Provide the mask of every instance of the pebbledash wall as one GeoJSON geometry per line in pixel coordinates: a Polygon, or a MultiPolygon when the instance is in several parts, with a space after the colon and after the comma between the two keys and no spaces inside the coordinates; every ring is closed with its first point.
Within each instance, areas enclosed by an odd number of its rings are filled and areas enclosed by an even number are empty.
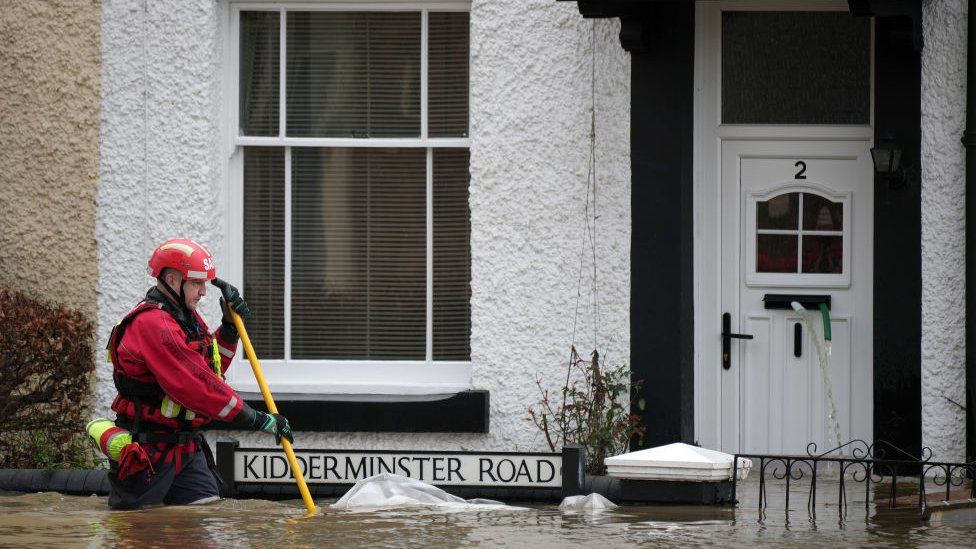
{"type": "Polygon", "coordinates": [[[960,140],[966,124],[966,66],[967,2],[963,0],[928,0],[923,3],[923,37],[921,91],[922,132],[921,153],[922,338],[921,346],[922,420],[922,444],[931,448],[936,459],[964,462],[966,449],[965,406],[966,351],[965,344],[965,152],[960,140]]]}
{"type": "MultiPolygon", "coordinates": [[[[471,7],[471,91],[472,327],[473,387],[491,391],[490,435],[321,434],[302,433],[300,447],[544,450],[545,443],[526,419],[526,408],[537,399],[536,376],[557,387],[572,337],[587,162],[591,21],[581,19],[574,4],[544,0],[473,0],[471,7]]],[[[223,249],[227,151],[222,140],[224,16],[227,3],[215,0],[157,1],[105,0],[102,4],[102,72],[101,157],[96,234],[98,242],[98,335],[102,346],[112,326],[152,282],[145,273],[145,260],[157,242],[175,235],[191,235],[210,247],[220,261],[223,249]]],[[[966,1],[926,0],[923,4],[921,193],[922,215],[922,441],[938,459],[957,461],[965,458],[965,375],[964,150],[959,140],[965,124],[966,1]]],[[[618,43],[619,20],[596,20],[599,247],[600,330],[595,338],[612,363],[629,357],[630,238],[629,57],[618,43]]],[[[594,347],[590,288],[585,278],[576,346],[586,350],[594,347]]],[[[114,393],[107,364],[98,366],[97,409],[105,414],[114,393]]],[[[205,318],[217,321],[216,299],[207,302],[205,318]]],[[[265,439],[240,433],[241,441],[266,445],[265,439]]]]}
{"type": "MultiPolygon", "coordinates": [[[[591,92],[591,39],[596,45],[598,218],[598,329],[594,330],[590,257],[585,257],[576,342],[581,351],[597,346],[612,364],[629,360],[630,250],[629,57],[618,44],[619,21],[584,21],[573,4],[545,0],[474,0],[471,5],[471,102],[472,388],[490,390],[490,433],[486,435],[362,433],[299,433],[299,448],[547,450],[544,440],[528,420],[527,408],[539,398],[536,378],[555,391],[561,385],[573,336],[584,222],[591,92]]],[[[161,240],[178,235],[192,236],[213,251],[220,267],[224,249],[228,150],[223,118],[226,2],[211,0],[104,0],[102,10],[102,48],[101,179],[98,191],[98,334],[101,347],[118,319],[139,300],[151,282],[145,270],[148,255],[161,240]]],[[[109,364],[99,362],[96,411],[107,414],[114,392],[109,364]]],[[[214,326],[220,317],[213,293],[205,299],[205,319],[214,326]]],[[[269,446],[269,437],[234,432],[244,445],[269,446]]],[[[248,368],[242,355],[235,368],[248,368]]]]}
{"type": "Polygon", "coordinates": [[[100,7],[97,0],[45,2],[23,1],[5,2],[0,12],[0,144],[0,264],[0,283],[30,296],[66,306],[94,320],[96,312],[95,294],[98,264],[95,258],[95,198],[98,175],[99,60],[100,7]]]}

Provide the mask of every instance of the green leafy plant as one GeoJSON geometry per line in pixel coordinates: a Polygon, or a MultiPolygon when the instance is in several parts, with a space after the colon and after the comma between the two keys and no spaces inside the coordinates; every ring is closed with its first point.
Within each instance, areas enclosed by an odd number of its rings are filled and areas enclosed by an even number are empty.
{"type": "Polygon", "coordinates": [[[32,468],[51,469],[86,469],[104,467],[104,461],[96,451],[86,435],[79,433],[55,433],[34,429],[21,435],[22,445],[26,454],[31,456],[32,468]]]}
{"type": "Polygon", "coordinates": [[[554,395],[545,387],[541,378],[535,379],[542,397],[529,410],[530,419],[543,433],[551,450],[557,452],[557,446],[572,443],[581,445],[586,450],[586,473],[595,475],[605,473],[604,458],[626,452],[633,437],[642,440],[645,430],[638,415],[632,413],[626,405],[632,400],[639,410],[643,410],[646,402],[639,396],[643,380],[631,381],[628,367],[622,364],[608,369],[601,367],[598,351],[593,350],[590,361],[583,360],[572,346],[566,382],[558,396],[554,395]]]}

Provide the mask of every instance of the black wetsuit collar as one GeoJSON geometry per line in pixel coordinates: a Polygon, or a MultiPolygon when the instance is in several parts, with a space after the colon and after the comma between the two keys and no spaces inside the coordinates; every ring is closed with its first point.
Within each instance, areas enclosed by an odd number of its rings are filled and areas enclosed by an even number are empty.
{"type": "Polygon", "coordinates": [[[194,334],[200,331],[200,327],[196,319],[196,316],[184,306],[180,307],[175,305],[170,298],[163,293],[158,287],[152,287],[148,290],[145,300],[160,303],[163,310],[170,314],[188,334],[194,334]]]}

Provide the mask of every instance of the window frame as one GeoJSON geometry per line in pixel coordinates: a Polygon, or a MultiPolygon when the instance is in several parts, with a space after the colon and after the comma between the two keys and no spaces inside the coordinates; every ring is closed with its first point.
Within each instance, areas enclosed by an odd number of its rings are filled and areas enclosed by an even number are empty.
{"type": "Polygon", "coordinates": [[[751,192],[744,199],[745,220],[743,261],[747,286],[839,288],[849,287],[851,282],[851,232],[852,194],[848,192],[834,193],[822,187],[807,184],[782,186],[766,192],[751,192]],[[757,238],[759,234],[779,234],[796,235],[798,239],[798,269],[802,262],[802,239],[804,235],[842,236],[842,273],[805,273],[801,272],[781,273],[757,272],[757,238]],[[835,203],[842,204],[843,212],[842,231],[814,231],[804,230],[802,226],[803,204],[801,196],[798,208],[798,225],[796,230],[759,230],[757,226],[757,204],[788,193],[803,193],[816,195],[835,203]]]}
{"type": "MultiPolygon", "coordinates": [[[[243,281],[243,194],[244,146],[282,147],[284,154],[285,229],[284,304],[284,359],[262,360],[263,373],[276,392],[296,394],[366,394],[423,395],[455,393],[471,388],[471,361],[433,361],[433,149],[438,148],[461,148],[470,150],[470,129],[467,137],[428,137],[428,15],[432,12],[470,12],[470,1],[451,0],[354,2],[326,0],[321,2],[232,2],[227,5],[224,80],[224,107],[222,114],[227,154],[224,256],[221,260],[222,276],[239,284],[243,281]],[[427,263],[426,358],[422,360],[297,360],[291,358],[291,207],[291,150],[296,147],[337,148],[422,148],[426,150],[426,217],[427,263]],[[334,138],[286,137],[287,11],[405,11],[421,13],[421,134],[415,138],[334,138]],[[277,136],[244,136],[239,134],[240,16],[241,11],[276,11],[280,13],[279,84],[279,131],[277,136]]],[[[227,381],[242,393],[259,393],[258,385],[248,369],[238,367],[228,371],[227,381]]],[[[243,347],[239,344],[238,356],[244,360],[243,347]]]]}

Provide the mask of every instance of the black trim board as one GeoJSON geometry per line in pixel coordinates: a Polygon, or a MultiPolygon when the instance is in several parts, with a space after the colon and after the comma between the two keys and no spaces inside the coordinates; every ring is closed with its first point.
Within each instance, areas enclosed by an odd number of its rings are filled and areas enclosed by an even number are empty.
{"type": "Polygon", "coordinates": [[[873,380],[874,402],[874,435],[876,440],[885,440],[914,455],[921,455],[921,385],[920,380],[921,296],[921,213],[919,185],[921,128],[920,87],[920,54],[913,39],[913,19],[906,17],[875,17],[875,142],[886,136],[893,137],[903,150],[902,163],[908,168],[910,183],[894,189],[882,176],[876,176],[874,183],[874,361],[873,380]]]}
{"type": "MultiPolygon", "coordinates": [[[[489,433],[489,392],[485,390],[469,390],[454,394],[446,398],[426,401],[329,400],[274,400],[279,413],[286,417],[295,431],[324,432],[437,432],[460,433],[489,433]]],[[[246,400],[255,409],[266,411],[265,403],[260,400],[246,400]]],[[[236,429],[228,424],[219,424],[216,429],[236,429]]]]}
{"type": "Polygon", "coordinates": [[[634,409],[633,413],[640,415],[647,430],[640,447],[651,447],[674,442],[694,443],[693,185],[693,153],[694,5],[690,3],[656,4],[642,19],[644,48],[631,54],[631,160],[632,164],[631,325],[631,371],[633,380],[643,380],[644,411],[634,409]]]}

